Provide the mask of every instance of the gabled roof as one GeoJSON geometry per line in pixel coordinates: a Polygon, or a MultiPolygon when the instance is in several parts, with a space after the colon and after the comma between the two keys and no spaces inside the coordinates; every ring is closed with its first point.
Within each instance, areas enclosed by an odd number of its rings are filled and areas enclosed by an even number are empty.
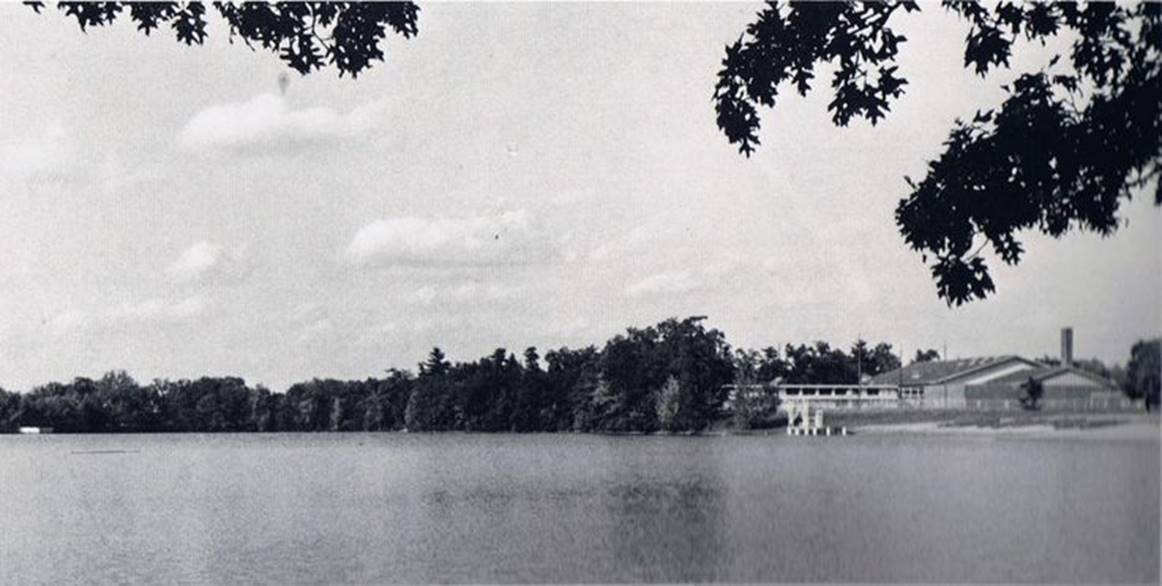
{"type": "Polygon", "coordinates": [[[872,378],[872,384],[930,385],[944,382],[1013,361],[1024,362],[1036,368],[1045,368],[1042,364],[1014,355],[1003,355],[1001,356],[982,357],[912,363],[902,368],[879,374],[872,378]]]}
{"type": "Polygon", "coordinates": [[[1028,381],[1030,377],[1039,382],[1043,382],[1061,375],[1071,373],[1089,380],[1100,386],[1116,389],[1116,383],[1097,374],[1071,366],[1048,366],[1037,369],[1015,372],[993,380],[987,384],[1010,385],[1021,385],[1028,381]]]}

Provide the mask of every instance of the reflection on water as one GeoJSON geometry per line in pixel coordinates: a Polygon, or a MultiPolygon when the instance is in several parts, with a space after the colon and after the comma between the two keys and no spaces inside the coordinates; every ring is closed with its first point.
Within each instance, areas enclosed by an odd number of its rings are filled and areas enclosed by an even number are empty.
{"type": "Polygon", "coordinates": [[[841,439],[768,437],[650,437],[329,434],[320,435],[0,437],[0,582],[406,582],[847,581],[1156,582],[1159,577],[1159,445],[1157,441],[1013,440],[967,437],[853,437],[841,439]]]}

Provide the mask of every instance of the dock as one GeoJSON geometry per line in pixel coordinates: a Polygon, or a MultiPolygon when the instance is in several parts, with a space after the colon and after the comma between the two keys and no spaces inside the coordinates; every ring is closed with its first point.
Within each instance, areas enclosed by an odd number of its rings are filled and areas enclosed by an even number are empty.
{"type": "Polygon", "coordinates": [[[823,410],[819,408],[814,408],[807,402],[796,402],[787,406],[788,418],[787,434],[795,436],[844,436],[848,435],[846,427],[831,427],[824,425],[823,410]]]}

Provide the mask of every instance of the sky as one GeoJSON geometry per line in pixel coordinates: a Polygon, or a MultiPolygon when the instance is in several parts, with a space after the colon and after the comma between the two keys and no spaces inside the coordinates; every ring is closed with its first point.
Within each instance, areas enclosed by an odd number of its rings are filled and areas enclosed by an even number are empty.
{"type": "Polygon", "coordinates": [[[1001,102],[1000,85],[1022,70],[1040,68],[1069,39],[1019,48],[1013,69],[980,78],[961,66],[965,26],[936,6],[892,20],[907,37],[898,63],[909,84],[885,121],[837,128],[830,122],[826,84],[804,99],[788,92],[774,110],[763,109],[762,147],[748,160],[716,130],[711,94],[725,45],[736,39],[761,6],[746,4],[422,4],[417,38],[388,40],[386,60],[354,80],[327,69],[300,77],[271,54],[231,42],[216,20],[205,46],[185,47],[166,35],[141,36],[128,21],[86,33],[54,11],[40,16],[22,5],[0,5],[0,340],[0,387],[11,390],[123,368],[139,380],[233,374],[277,390],[312,377],[364,378],[393,367],[412,368],[437,344],[454,360],[472,360],[493,350],[597,345],[629,326],[646,326],[669,317],[703,315],[738,348],[824,340],[847,348],[857,338],[889,342],[909,356],[919,348],[947,348],[949,357],[1007,354],[1057,355],[1060,327],[1073,326],[1075,355],[1125,363],[1133,341],[1162,332],[1162,249],[1156,246],[1162,215],[1145,194],[1122,206],[1123,228],[1112,238],[1074,232],[1059,240],[1026,233],[1027,255],[1017,268],[992,261],[996,295],[952,309],[938,298],[927,267],[906,247],[893,222],[894,205],[907,193],[905,174],[920,178],[956,119],[1001,102]],[[291,78],[284,95],[277,80],[286,71],[291,78]]]}

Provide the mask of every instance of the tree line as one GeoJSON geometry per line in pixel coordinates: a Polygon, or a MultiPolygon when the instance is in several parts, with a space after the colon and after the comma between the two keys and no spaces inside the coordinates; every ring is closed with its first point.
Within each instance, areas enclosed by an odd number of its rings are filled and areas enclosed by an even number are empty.
{"type": "MultiPolygon", "coordinates": [[[[439,348],[433,349],[415,373],[392,368],[383,377],[360,380],[315,379],[294,384],[280,394],[237,377],[202,377],[195,380],[157,380],[141,385],[122,370],[110,372],[96,380],[82,377],[38,386],[22,394],[0,390],[0,433],[24,426],[49,427],[65,433],[146,432],[395,431],[550,432],[697,432],[727,417],[731,383],[756,383],[782,379],[789,382],[854,383],[861,374],[871,375],[900,365],[889,344],[870,345],[860,339],[847,351],[822,342],[756,350],[732,349],[720,330],[705,327],[702,316],[683,319],[669,319],[647,328],[630,328],[599,347],[559,348],[542,355],[531,346],[519,357],[502,348],[471,362],[451,362],[439,348]]],[[[735,423],[748,428],[770,420],[776,407],[770,400],[763,408],[749,406],[748,417],[735,423]]]]}
{"type": "MultiPolygon", "coordinates": [[[[519,358],[503,348],[471,362],[451,362],[439,348],[434,348],[414,372],[392,368],[383,377],[360,380],[313,379],[291,385],[285,392],[274,392],[261,385],[251,386],[239,377],[202,377],[195,380],[157,380],[141,385],[122,370],[110,372],[98,379],[81,378],[38,386],[22,394],[0,390],[0,432],[12,432],[23,426],[48,427],[64,433],[161,432],[463,431],[476,432],[603,432],[607,433],[698,432],[717,424],[749,428],[773,426],[778,405],[771,393],[732,393],[732,385],[760,385],[774,381],[809,384],[849,384],[901,366],[890,344],[857,341],[847,350],[822,342],[757,349],[732,349],[721,330],[706,327],[702,316],[679,320],[672,318],[646,328],[630,328],[601,345],[551,350],[542,357],[536,348],[527,348],[519,358]]],[[[1157,392],[1157,376],[1149,377],[1159,346],[1157,340],[1138,344],[1130,366],[1145,392],[1127,391],[1132,397],[1157,392]]],[[[917,351],[914,362],[939,358],[935,350],[917,351]]]]}

